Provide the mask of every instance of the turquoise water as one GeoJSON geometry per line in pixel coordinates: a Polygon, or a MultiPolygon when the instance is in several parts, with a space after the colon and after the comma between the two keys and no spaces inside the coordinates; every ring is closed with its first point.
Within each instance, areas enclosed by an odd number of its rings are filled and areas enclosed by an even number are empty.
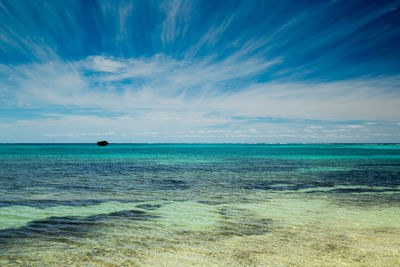
{"type": "Polygon", "coordinates": [[[0,145],[0,265],[104,265],[158,266],[162,265],[237,266],[260,265],[353,265],[390,266],[400,265],[400,145],[277,145],[199,144],[112,144],[106,147],[99,147],[94,144],[20,144],[0,145]]]}

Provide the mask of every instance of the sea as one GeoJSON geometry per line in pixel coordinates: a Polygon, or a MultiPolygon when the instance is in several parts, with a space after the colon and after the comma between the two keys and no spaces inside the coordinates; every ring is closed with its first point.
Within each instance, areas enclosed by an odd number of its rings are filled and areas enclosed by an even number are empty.
{"type": "Polygon", "coordinates": [[[102,148],[94,144],[1,144],[0,149],[0,266],[400,266],[400,145],[392,144],[111,144],[102,148]]]}

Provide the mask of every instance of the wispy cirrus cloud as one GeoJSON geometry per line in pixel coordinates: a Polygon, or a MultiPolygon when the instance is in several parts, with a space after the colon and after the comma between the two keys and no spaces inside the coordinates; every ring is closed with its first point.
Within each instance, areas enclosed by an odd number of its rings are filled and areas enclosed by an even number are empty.
{"type": "Polygon", "coordinates": [[[400,114],[395,108],[399,103],[399,91],[392,90],[400,83],[399,77],[365,79],[336,82],[267,82],[261,83],[254,80],[256,75],[279,63],[279,60],[263,61],[253,58],[234,60],[228,58],[216,63],[209,59],[194,62],[184,60],[180,61],[159,55],[149,59],[118,59],[98,56],[79,61],[67,63],[56,61],[43,64],[32,64],[8,68],[2,65],[2,70],[12,78],[0,83],[2,87],[15,87],[14,91],[19,106],[36,107],[47,104],[68,107],[87,107],[113,111],[135,108],[157,110],[164,106],[165,109],[204,109],[204,113],[215,112],[225,112],[239,116],[287,117],[304,119],[355,120],[395,120],[400,114]],[[380,106],[379,110],[369,109],[374,106],[380,106]],[[235,86],[244,83],[239,87],[235,86]]]}
{"type": "Polygon", "coordinates": [[[77,106],[98,107],[107,109],[120,108],[144,108],[161,99],[168,99],[173,102],[186,95],[195,95],[200,96],[205,95],[209,92],[219,95],[225,91],[227,84],[250,80],[256,74],[264,71],[271,66],[279,63],[279,60],[263,61],[253,58],[238,61],[227,58],[226,60],[215,63],[210,59],[195,62],[175,60],[161,55],[148,59],[117,59],[98,56],[79,61],[66,63],[58,60],[42,64],[37,63],[12,67],[2,66],[3,72],[11,78],[0,83],[2,87],[14,87],[14,91],[20,105],[51,104],[65,106],[77,106]]]}
{"type": "Polygon", "coordinates": [[[161,6],[166,15],[166,17],[162,25],[161,39],[164,45],[174,40],[175,36],[179,35],[183,35],[187,32],[189,24],[190,17],[190,13],[193,5],[193,0],[169,0],[164,2],[161,6]]]}
{"type": "Polygon", "coordinates": [[[73,140],[89,141],[93,136],[113,132],[115,140],[202,141],[274,142],[297,141],[399,141],[400,71],[398,61],[400,56],[396,45],[400,31],[397,20],[399,1],[372,2],[367,4],[357,1],[345,4],[341,1],[300,2],[286,1],[217,2],[213,1],[169,0],[159,2],[129,0],[111,1],[92,1],[48,2],[1,1],[0,6],[0,127],[0,140],[23,140],[54,141],[73,140]]]}
{"type": "MultiPolygon", "coordinates": [[[[212,128],[221,128],[230,139],[247,140],[254,139],[261,140],[303,137],[324,139],[324,136],[337,137],[340,132],[341,140],[352,139],[354,135],[344,135],[341,129],[332,129],[340,121],[364,121],[368,120],[387,121],[396,120],[400,115],[396,108],[400,105],[399,93],[391,89],[399,82],[397,77],[383,79],[353,80],[338,82],[314,83],[267,82],[261,83],[253,79],[256,73],[260,73],[280,63],[278,59],[266,62],[251,58],[241,59],[231,58],[215,63],[210,59],[199,61],[180,61],[159,55],[149,59],[121,59],[97,56],[74,62],[65,63],[60,60],[43,64],[25,65],[9,68],[2,66],[3,72],[10,74],[13,78],[1,83],[2,87],[14,87],[16,102],[7,104],[39,111],[42,107],[55,106],[61,108],[61,114],[42,115],[46,118],[29,121],[19,119],[12,124],[2,125],[11,129],[21,129],[35,125],[41,129],[46,129],[43,137],[60,137],[88,138],[92,136],[75,133],[73,129],[79,129],[83,132],[93,132],[104,133],[116,129],[127,137],[137,136],[138,128],[144,137],[155,131],[162,134],[149,135],[167,141],[169,135],[178,138],[177,130],[182,137],[206,140],[210,138],[221,140],[218,136],[201,134],[189,134],[192,130],[201,131],[212,128]],[[86,112],[73,116],[62,114],[67,110],[76,108],[88,110],[91,115],[86,112]],[[309,124],[322,123],[331,130],[315,131],[317,127],[309,124]],[[248,86],[234,87],[236,83],[244,83],[248,86]],[[380,110],[370,109],[375,106],[380,106],[380,110]],[[291,129],[294,133],[281,133],[291,129]],[[53,129],[60,129],[60,133],[55,133],[53,129]],[[280,134],[268,132],[272,131],[281,131],[280,134]],[[309,133],[301,135],[297,132],[309,133]]],[[[371,125],[366,124],[346,124],[340,127],[355,131],[371,125]]]]}

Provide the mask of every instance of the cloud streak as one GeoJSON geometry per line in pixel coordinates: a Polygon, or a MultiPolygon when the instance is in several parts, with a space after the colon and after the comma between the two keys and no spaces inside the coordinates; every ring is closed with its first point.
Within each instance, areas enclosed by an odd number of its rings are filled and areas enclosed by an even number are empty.
{"type": "MultiPolygon", "coordinates": [[[[11,125],[7,124],[8,129],[23,129],[27,127],[46,129],[44,137],[74,137],[87,138],[91,135],[76,134],[73,129],[80,129],[84,132],[108,132],[112,129],[117,129],[122,133],[134,133],[136,128],[143,132],[159,132],[158,137],[165,138],[172,136],[178,137],[177,133],[171,133],[171,128],[186,133],[180,135],[197,139],[202,135],[186,134],[192,130],[199,131],[216,127],[224,130],[232,140],[240,139],[251,140],[260,129],[299,129],[314,121],[331,125],[338,121],[398,121],[400,113],[397,108],[400,104],[399,92],[392,90],[392,86],[397,86],[398,77],[379,79],[318,83],[265,82],[261,83],[252,79],[256,73],[260,73],[280,63],[278,59],[266,63],[253,58],[237,60],[229,58],[216,64],[210,59],[199,61],[180,61],[159,55],[149,59],[120,59],[97,56],[74,62],[55,61],[43,64],[25,65],[9,68],[2,66],[2,70],[12,78],[1,84],[2,87],[14,87],[15,103],[8,103],[10,108],[17,107],[39,111],[44,107],[54,106],[62,110],[60,114],[42,115],[49,118],[29,121],[20,120],[11,125]],[[67,110],[76,108],[97,114],[63,115],[67,110]],[[245,133],[230,134],[236,131],[245,131],[245,129],[253,129],[245,133]],[[261,118],[278,118],[273,123],[261,118]],[[62,129],[60,133],[51,133],[51,129],[62,129]],[[280,123],[286,127],[278,126],[279,118],[287,118],[280,123]],[[236,88],[234,84],[246,84],[236,88]],[[296,123],[287,123],[288,118],[296,123]],[[377,111],[370,107],[380,107],[377,111]]],[[[363,125],[350,124],[343,127],[353,131],[370,125],[363,125]]],[[[278,139],[300,137],[299,134],[280,134],[278,139]]],[[[258,140],[268,141],[272,134],[258,134],[258,140]]],[[[322,132],[330,135],[340,132],[333,130],[322,132]]],[[[214,140],[217,136],[207,135],[214,140]]],[[[304,131],[310,133],[310,127],[304,131]]]]}
{"type": "Polygon", "coordinates": [[[372,141],[376,140],[399,141],[400,99],[400,56],[396,45],[400,32],[396,18],[399,1],[363,4],[361,0],[344,5],[343,1],[322,2],[260,1],[228,3],[208,1],[169,0],[160,2],[142,1],[91,1],[87,3],[76,1],[55,3],[44,1],[24,3],[17,1],[3,1],[0,5],[0,126],[0,142],[10,140],[31,140],[25,133],[33,133],[37,141],[69,139],[87,141],[95,134],[116,133],[108,137],[126,141],[222,141],[226,140],[242,142],[297,141],[372,141]]]}
{"type": "Polygon", "coordinates": [[[288,117],[304,119],[355,120],[396,120],[400,114],[395,107],[399,105],[399,92],[394,90],[400,83],[399,77],[348,80],[337,82],[287,82],[283,81],[257,82],[254,78],[257,74],[262,73],[280,62],[279,60],[261,61],[256,58],[236,59],[229,58],[215,63],[210,59],[199,61],[176,60],[160,55],[147,59],[120,59],[97,56],[74,62],[66,63],[59,60],[43,64],[32,64],[15,67],[2,66],[1,69],[11,78],[1,83],[2,88],[14,88],[16,102],[19,106],[39,108],[48,105],[56,105],[64,107],[97,108],[106,111],[124,111],[132,109],[169,110],[182,109],[201,110],[205,113],[216,112],[224,112],[238,116],[288,117]],[[375,106],[380,106],[380,110],[370,109],[375,106]]]}

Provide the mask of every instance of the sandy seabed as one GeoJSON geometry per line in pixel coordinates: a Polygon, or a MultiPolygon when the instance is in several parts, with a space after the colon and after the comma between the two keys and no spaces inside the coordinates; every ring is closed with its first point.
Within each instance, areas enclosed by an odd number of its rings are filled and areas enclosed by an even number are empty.
{"type": "MultiPolygon", "coordinates": [[[[271,194],[264,192],[252,192],[239,203],[219,204],[212,205],[191,201],[138,204],[129,207],[131,213],[106,216],[100,219],[85,221],[85,216],[71,224],[72,229],[57,229],[64,235],[50,236],[45,234],[46,230],[36,226],[39,230],[28,236],[21,236],[9,242],[2,247],[0,258],[0,265],[5,266],[23,265],[30,266],[187,266],[400,266],[400,206],[368,206],[364,207],[343,205],[330,199],[299,195],[271,194]]],[[[97,206],[94,210],[108,210],[121,204],[112,203],[97,206]]]]}

